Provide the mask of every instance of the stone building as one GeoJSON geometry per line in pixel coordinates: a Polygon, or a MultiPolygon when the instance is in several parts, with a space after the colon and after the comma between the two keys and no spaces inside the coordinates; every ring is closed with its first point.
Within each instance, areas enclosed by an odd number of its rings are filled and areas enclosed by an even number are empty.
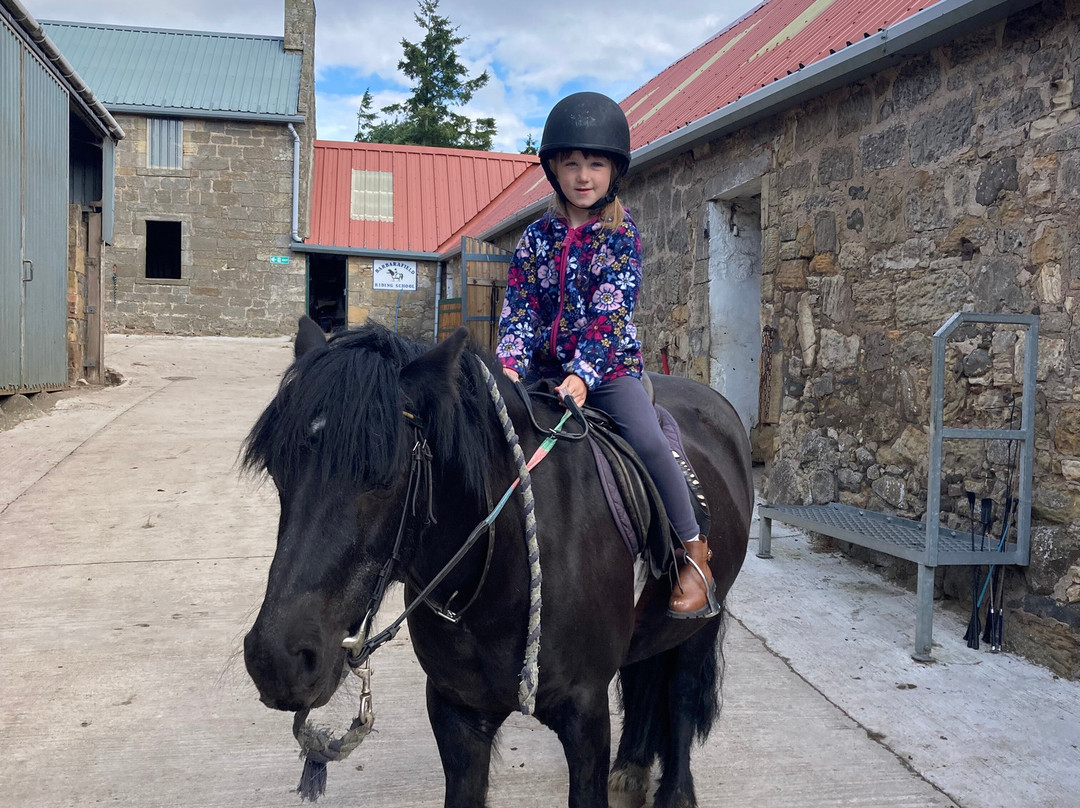
{"type": "Polygon", "coordinates": [[[135,28],[50,21],[42,25],[128,134],[116,151],[115,233],[101,257],[105,284],[105,313],[109,329],[188,334],[288,334],[306,305],[306,265],[291,248],[307,236],[314,132],[314,52],[315,10],[313,0],[285,0],[285,37],[273,37],[135,28]]]}
{"type": "MultiPolygon", "coordinates": [[[[925,518],[932,336],[957,311],[1034,313],[1040,316],[1031,566],[1007,570],[1006,645],[1071,678],[1080,677],[1080,253],[1076,204],[1080,194],[1080,48],[1080,2],[814,2],[777,0],[764,4],[654,78],[622,103],[631,123],[634,162],[621,194],[643,229],[646,285],[636,316],[649,365],[703,380],[727,395],[742,413],[764,472],[766,498],[775,503],[842,503],[914,518],[925,518]]],[[[1022,334],[971,328],[949,345],[945,422],[998,429],[1017,424],[1022,334]]],[[[941,521],[966,532],[972,523],[966,492],[993,500],[995,515],[1016,484],[1015,447],[1003,441],[946,443],[941,521]]],[[[478,216],[470,231],[507,248],[544,204],[542,185],[478,216]]],[[[960,602],[971,595],[966,568],[937,568],[938,598],[960,602]]],[[[908,576],[914,568],[852,547],[853,552],[908,576]]]]}

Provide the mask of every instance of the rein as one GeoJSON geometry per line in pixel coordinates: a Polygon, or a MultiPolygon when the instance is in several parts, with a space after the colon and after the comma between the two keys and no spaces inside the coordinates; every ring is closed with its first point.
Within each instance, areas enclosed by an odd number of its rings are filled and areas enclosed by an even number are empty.
{"type": "MultiPolygon", "coordinates": [[[[561,438],[572,441],[580,441],[587,436],[589,429],[589,424],[583,412],[570,395],[564,396],[561,400],[568,412],[577,421],[581,428],[581,432],[566,432],[562,428],[566,421],[565,417],[553,428],[547,428],[540,426],[536,419],[533,411],[531,399],[532,395],[525,386],[520,379],[513,383],[522,400],[526,409],[533,427],[539,433],[557,439],[561,438]]],[[[537,396],[558,400],[558,396],[547,393],[536,393],[537,396]]]]}
{"type": "MultiPolygon", "coordinates": [[[[427,493],[426,526],[437,522],[432,512],[432,454],[423,433],[423,421],[408,410],[402,413],[416,433],[406,497],[393,550],[380,572],[359,632],[343,639],[341,646],[349,650],[347,661],[354,670],[360,669],[374,651],[394,638],[407,618],[458,565],[484,532],[490,529],[520,482],[526,505],[526,528],[530,562],[530,593],[536,592],[535,605],[530,599],[530,638],[536,637],[532,643],[538,653],[539,629],[539,550],[535,545],[535,529],[529,473],[549,452],[559,438],[578,440],[587,433],[587,424],[576,405],[568,408],[554,429],[536,428],[548,436],[526,464],[517,437],[494,379],[482,361],[478,363],[518,466],[519,476],[507,489],[489,514],[476,526],[456,553],[391,624],[374,636],[369,636],[375,616],[381,606],[395,567],[401,562],[400,553],[409,514],[416,515],[418,492],[425,486],[427,493]],[[562,428],[572,415],[585,427],[581,433],[566,432],[562,428]],[[534,627],[533,611],[537,614],[534,627]]],[[[534,706],[536,676],[532,675],[528,690],[524,684],[520,693],[522,713],[529,714],[534,706]]],[[[526,667],[523,671],[523,681],[529,668],[529,649],[527,644],[526,667]]],[[[522,389],[523,398],[528,402],[528,392],[522,389]]],[[[529,406],[530,418],[536,423],[529,406]]],[[[568,396],[568,404],[574,403],[568,396]]]]}

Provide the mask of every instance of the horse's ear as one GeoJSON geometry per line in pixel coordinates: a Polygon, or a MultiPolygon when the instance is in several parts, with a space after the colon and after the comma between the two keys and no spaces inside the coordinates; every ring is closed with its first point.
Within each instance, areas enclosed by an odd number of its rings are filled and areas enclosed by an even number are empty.
{"type": "Polygon", "coordinates": [[[456,397],[457,393],[457,377],[460,371],[460,360],[468,334],[467,329],[462,327],[449,337],[403,368],[400,375],[402,386],[409,398],[425,409],[428,405],[456,397]]]}
{"type": "Polygon", "coordinates": [[[295,340],[294,355],[296,359],[313,350],[324,348],[326,344],[326,338],[322,329],[308,316],[304,315],[299,320],[298,329],[295,340]]]}

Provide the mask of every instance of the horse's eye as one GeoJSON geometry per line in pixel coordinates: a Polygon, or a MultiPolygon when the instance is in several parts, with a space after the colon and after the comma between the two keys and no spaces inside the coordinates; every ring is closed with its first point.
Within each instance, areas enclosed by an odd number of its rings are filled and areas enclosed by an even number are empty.
{"type": "Polygon", "coordinates": [[[384,501],[388,499],[395,493],[394,488],[388,485],[370,487],[362,493],[362,496],[377,501],[384,501]]]}

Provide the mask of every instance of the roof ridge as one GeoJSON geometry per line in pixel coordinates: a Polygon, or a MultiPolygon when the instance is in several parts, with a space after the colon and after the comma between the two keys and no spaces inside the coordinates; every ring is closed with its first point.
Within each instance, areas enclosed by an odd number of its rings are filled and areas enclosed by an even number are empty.
{"type": "Polygon", "coordinates": [[[143,33],[210,37],[232,39],[265,40],[279,42],[284,42],[284,36],[218,31],[209,31],[120,25],[116,24],[58,20],[37,20],[43,26],[60,26],[143,33]]]}
{"type": "Polygon", "coordinates": [[[508,152],[499,152],[483,150],[448,147],[424,146],[412,144],[391,144],[349,141],[338,141],[318,138],[315,142],[316,147],[355,149],[366,149],[431,154],[447,154],[457,156],[466,156],[487,159],[499,159],[530,164],[539,164],[539,159],[536,155],[508,152]]]}

